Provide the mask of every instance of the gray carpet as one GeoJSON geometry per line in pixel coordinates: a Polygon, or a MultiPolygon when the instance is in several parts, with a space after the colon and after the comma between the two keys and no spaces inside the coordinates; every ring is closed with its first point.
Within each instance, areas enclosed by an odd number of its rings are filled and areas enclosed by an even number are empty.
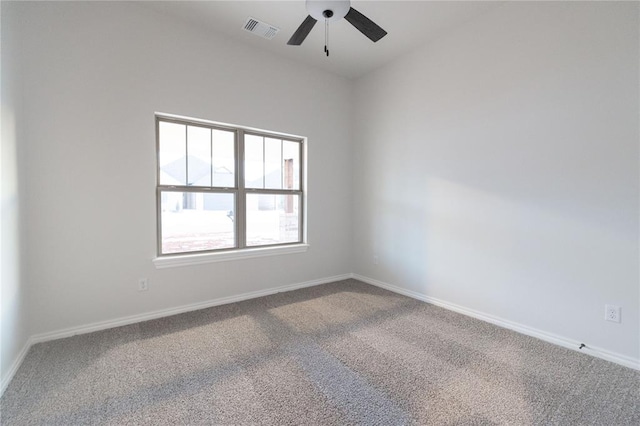
{"type": "Polygon", "coordinates": [[[511,425],[549,424],[640,425],[640,372],[556,346],[352,280],[348,280],[35,345],[0,401],[2,425],[42,424],[53,425],[102,424],[291,424],[310,425],[329,424],[402,425],[506,424],[511,425]]]}

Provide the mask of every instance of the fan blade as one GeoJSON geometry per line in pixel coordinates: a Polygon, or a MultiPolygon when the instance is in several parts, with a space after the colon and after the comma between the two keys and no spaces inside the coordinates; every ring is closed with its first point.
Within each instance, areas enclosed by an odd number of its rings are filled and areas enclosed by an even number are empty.
{"type": "Polygon", "coordinates": [[[376,42],[386,35],[388,33],[368,18],[358,11],[351,7],[348,13],[346,14],[345,19],[350,23],[363,34],[374,42],[376,42]]]}
{"type": "Polygon", "coordinates": [[[309,15],[298,28],[287,43],[289,45],[299,45],[303,42],[310,32],[316,23],[318,21],[309,15]]]}

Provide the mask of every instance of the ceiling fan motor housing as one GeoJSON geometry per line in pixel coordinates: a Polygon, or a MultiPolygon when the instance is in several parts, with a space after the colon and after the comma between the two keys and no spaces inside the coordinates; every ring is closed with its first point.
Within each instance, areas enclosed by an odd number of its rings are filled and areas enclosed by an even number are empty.
{"type": "Polygon", "coordinates": [[[306,0],[306,7],[310,16],[317,20],[331,22],[343,19],[349,11],[350,7],[350,0],[306,0]]]}

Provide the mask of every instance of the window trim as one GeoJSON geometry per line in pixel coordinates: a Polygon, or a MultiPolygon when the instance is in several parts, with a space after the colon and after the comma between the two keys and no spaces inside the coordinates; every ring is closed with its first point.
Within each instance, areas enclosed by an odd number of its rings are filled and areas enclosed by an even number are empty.
{"type": "Polygon", "coordinates": [[[156,269],[160,269],[185,266],[246,259],[264,257],[268,256],[294,254],[306,252],[310,246],[308,243],[296,243],[294,244],[263,246],[238,250],[222,250],[205,252],[169,255],[157,257],[152,260],[156,269]]]}
{"type": "MultiPolygon", "coordinates": [[[[250,127],[234,125],[163,113],[155,113],[156,149],[156,257],[152,260],[157,268],[161,268],[274,255],[303,252],[308,249],[306,222],[307,201],[306,176],[307,138],[289,134],[272,132],[250,127]],[[174,123],[189,126],[195,126],[215,130],[229,131],[234,133],[235,174],[234,179],[235,187],[176,185],[161,185],[160,180],[161,173],[160,158],[160,122],[174,123]],[[231,193],[235,195],[235,247],[230,248],[170,253],[162,253],[161,192],[231,193]],[[244,154],[245,138],[247,134],[261,137],[274,138],[298,143],[300,147],[299,152],[299,189],[291,190],[286,189],[246,188],[244,179],[245,153],[244,154]],[[246,246],[246,198],[248,194],[298,195],[300,199],[298,207],[299,211],[299,219],[298,240],[294,242],[279,243],[254,246],[246,246]]],[[[188,150],[188,137],[184,146],[188,150]]],[[[186,171],[188,179],[188,162],[186,171]]]]}

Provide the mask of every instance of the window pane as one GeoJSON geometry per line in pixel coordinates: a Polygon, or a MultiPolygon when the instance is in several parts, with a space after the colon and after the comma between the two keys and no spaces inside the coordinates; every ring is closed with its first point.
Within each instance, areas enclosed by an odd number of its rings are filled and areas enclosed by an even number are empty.
{"type": "Polygon", "coordinates": [[[236,187],[235,178],[235,133],[231,131],[226,131],[213,129],[213,155],[214,167],[213,186],[231,188],[236,187]]]}
{"type": "Polygon", "coordinates": [[[248,188],[264,188],[264,164],[263,137],[252,135],[245,135],[245,186],[248,188]]]}
{"type": "Polygon", "coordinates": [[[222,193],[178,192],[162,191],[161,198],[162,254],[209,250],[235,247],[235,194],[222,193]]]}
{"type": "Polygon", "coordinates": [[[166,122],[159,122],[159,154],[160,176],[160,184],[167,185],[186,185],[186,125],[166,122]]]}
{"type": "Polygon", "coordinates": [[[265,188],[274,189],[282,189],[282,141],[279,139],[265,138],[265,155],[264,153],[265,161],[265,188]]]}
{"type": "Polygon", "coordinates": [[[300,143],[288,141],[283,141],[283,189],[291,189],[300,190],[300,143]]]}
{"type": "Polygon", "coordinates": [[[200,186],[211,186],[211,129],[197,126],[187,126],[187,177],[188,175],[187,185],[200,186]]]}
{"type": "Polygon", "coordinates": [[[246,226],[247,246],[254,246],[296,242],[300,242],[299,231],[300,222],[299,217],[299,204],[300,196],[296,194],[247,194],[246,199],[247,222],[246,226]]]}

